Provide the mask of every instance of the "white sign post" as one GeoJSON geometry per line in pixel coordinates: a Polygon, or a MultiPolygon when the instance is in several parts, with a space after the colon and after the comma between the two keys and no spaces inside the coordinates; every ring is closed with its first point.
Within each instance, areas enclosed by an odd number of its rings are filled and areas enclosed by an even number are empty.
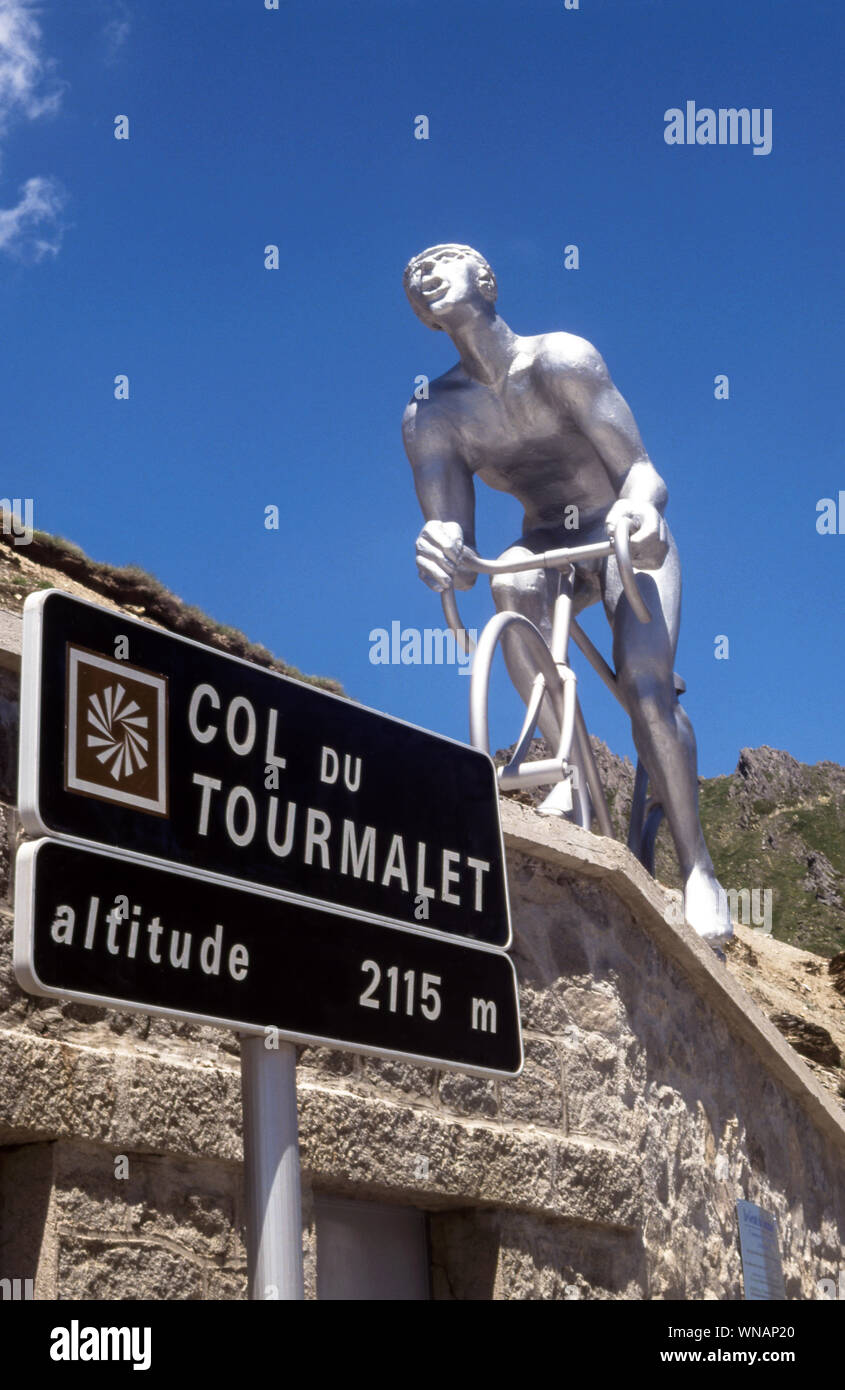
{"type": "Polygon", "coordinates": [[[265,1038],[241,1035],[241,1060],[249,1294],[251,1300],[300,1300],[304,1298],[301,1220],[301,1193],[297,1117],[296,1074],[296,1047],[293,1043],[279,1042],[277,1048],[267,1048],[265,1038]]]}

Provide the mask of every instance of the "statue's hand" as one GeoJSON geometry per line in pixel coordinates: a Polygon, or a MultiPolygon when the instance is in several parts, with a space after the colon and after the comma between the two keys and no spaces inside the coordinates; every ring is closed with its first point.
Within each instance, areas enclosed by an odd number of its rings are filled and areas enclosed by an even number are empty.
{"type": "Polygon", "coordinates": [[[457,523],[451,522],[429,521],[422,529],[416,543],[417,568],[420,578],[433,590],[441,592],[450,588],[469,589],[475,581],[475,573],[461,571],[460,562],[464,547],[462,527],[457,523]]]}
{"type": "Polygon", "coordinates": [[[665,521],[659,511],[649,502],[621,498],[614,503],[606,516],[605,523],[608,534],[612,534],[615,527],[622,517],[630,518],[636,527],[630,531],[630,550],[632,563],[639,569],[652,570],[660,568],[668,551],[668,533],[665,521]]]}

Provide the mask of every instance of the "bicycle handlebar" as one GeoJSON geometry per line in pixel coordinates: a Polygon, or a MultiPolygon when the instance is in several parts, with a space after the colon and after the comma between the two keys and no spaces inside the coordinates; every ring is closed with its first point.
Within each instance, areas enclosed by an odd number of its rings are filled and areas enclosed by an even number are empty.
{"type": "MultiPolygon", "coordinates": [[[[523,572],[535,569],[564,569],[583,560],[606,557],[615,553],[623,590],[638,620],[644,624],[651,621],[651,615],[638,588],[630,556],[629,531],[633,524],[626,516],[617,523],[612,535],[605,541],[579,547],[545,551],[517,561],[488,560],[479,556],[469,547],[464,548],[460,562],[464,568],[478,573],[493,575],[523,572]]],[[[444,614],[449,625],[463,643],[465,652],[472,649],[459,613],[453,587],[440,593],[444,614]]]]}
{"type": "Polygon", "coordinates": [[[522,572],[538,568],[564,568],[573,563],[592,558],[602,558],[613,553],[613,543],[609,540],[571,549],[540,552],[522,560],[514,561],[488,560],[478,556],[469,546],[462,551],[461,563],[464,567],[478,573],[492,575],[522,572]]]}

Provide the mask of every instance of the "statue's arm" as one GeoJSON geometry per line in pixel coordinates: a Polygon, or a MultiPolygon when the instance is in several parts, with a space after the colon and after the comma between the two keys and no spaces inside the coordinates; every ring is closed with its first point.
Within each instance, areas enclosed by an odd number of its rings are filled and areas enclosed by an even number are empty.
{"type": "Polygon", "coordinates": [[[417,541],[417,562],[420,576],[430,587],[440,590],[451,585],[463,589],[471,587],[476,577],[473,573],[460,571],[460,559],[464,544],[475,547],[475,498],[472,474],[456,448],[447,425],[439,418],[436,408],[422,409],[423,403],[412,401],[406,409],[403,419],[403,441],[413,472],[416,492],[426,523],[417,541]]]}
{"type": "Polygon", "coordinates": [[[596,349],[582,339],[570,339],[567,334],[566,346],[551,350],[557,387],[569,413],[595,448],[601,459],[619,498],[650,504],[662,513],[668,498],[667,486],[649,458],[631,410],[613,383],[603,359],[596,349]]]}
{"type": "Polygon", "coordinates": [[[436,416],[426,419],[420,403],[412,401],[406,409],[403,419],[403,442],[413,471],[416,493],[426,521],[454,522],[461,526],[466,543],[474,546],[475,498],[472,474],[457,452],[446,428],[436,416]]]}

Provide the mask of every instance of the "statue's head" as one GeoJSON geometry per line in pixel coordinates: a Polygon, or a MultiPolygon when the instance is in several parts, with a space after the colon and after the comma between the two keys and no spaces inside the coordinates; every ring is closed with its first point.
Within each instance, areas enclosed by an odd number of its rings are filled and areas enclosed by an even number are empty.
{"type": "Polygon", "coordinates": [[[469,313],[483,312],[492,316],[497,295],[496,279],[491,267],[481,254],[469,247],[457,244],[442,244],[427,249],[411,259],[404,270],[403,283],[411,305],[418,317],[432,329],[449,331],[450,326],[457,325],[469,313]]]}

